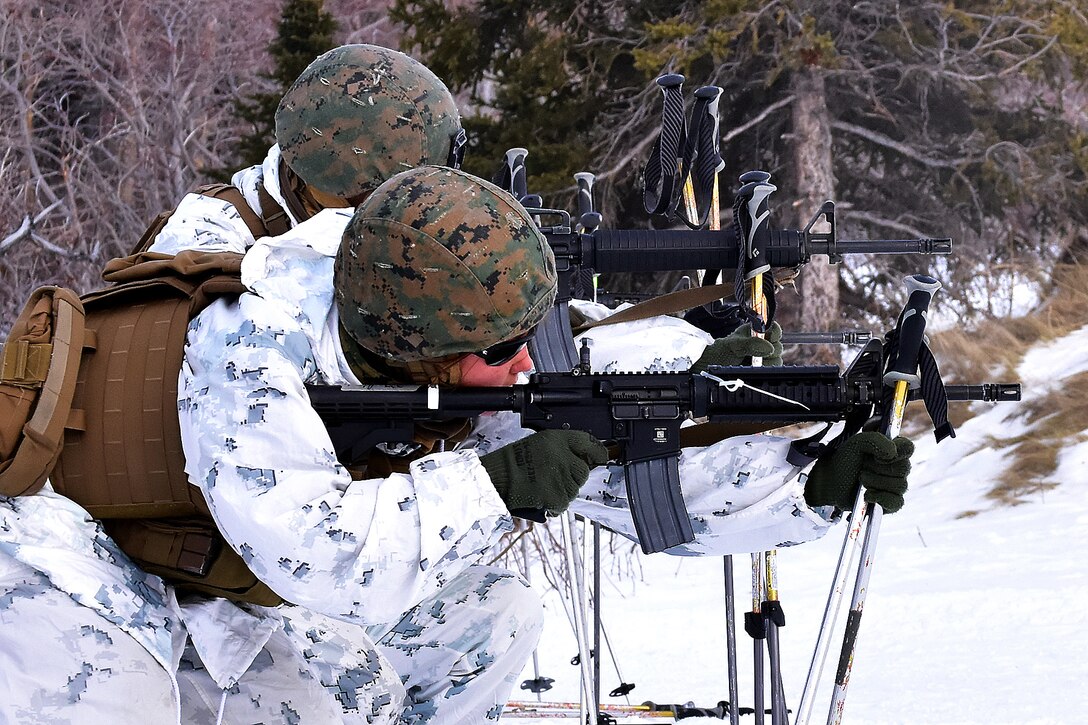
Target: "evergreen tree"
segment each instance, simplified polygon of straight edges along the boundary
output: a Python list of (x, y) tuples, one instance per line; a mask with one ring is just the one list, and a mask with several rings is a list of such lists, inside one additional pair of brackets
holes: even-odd
[(877, 330), (902, 301), (900, 280), (906, 273), (929, 271), (941, 277), (964, 310), (988, 295), (1006, 269), (1041, 270), (1084, 234), (1088, 221), (1087, 123), (1072, 105), (1082, 97), (1088, 21), (1073, 0), (866, 0), (557, 0), (479, 0), (454, 6), (439, 0), (396, 0), (393, 16), (407, 27), (405, 38), (451, 87), (469, 96), (470, 170), (490, 175), (510, 145), (529, 148), (529, 188), (559, 206), (573, 171), (594, 171), (605, 205), (606, 223), (629, 227), (646, 223), (638, 199), (638, 172), (659, 129), (661, 94), (652, 79), (667, 71), (685, 74), (687, 94), (701, 85), (721, 85), (723, 190), (726, 200), (740, 173), (756, 168), (770, 171), (779, 190), (772, 198), (775, 225), (803, 225), (826, 197), (838, 201), (840, 238), (952, 236), (957, 244), (950, 265), (915, 257), (873, 257), (819, 274), (814, 265), (800, 275), (804, 299), (785, 306), (819, 313), (819, 319), (793, 320), (794, 325), (833, 330), (842, 324), (835, 300), (840, 292), (843, 306), (868, 311)]
[(236, 116), (251, 126), (253, 131), (239, 140), (237, 153), (240, 167), (261, 163), (275, 140), (274, 115), (283, 94), (307, 66), (320, 54), (334, 47), (333, 39), (336, 23), (332, 15), (324, 10), (322, 0), (287, 0), (283, 7), (276, 40), (268, 47), (274, 62), (274, 73), (262, 76), (266, 89), (251, 94), (236, 103)]

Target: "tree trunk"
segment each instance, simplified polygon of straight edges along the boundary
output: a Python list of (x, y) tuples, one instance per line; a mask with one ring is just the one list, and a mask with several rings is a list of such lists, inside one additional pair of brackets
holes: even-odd
[[(819, 68), (805, 68), (795, 73), (792, 83), (795, 100), (792, 105), (793, 147), (793, 168), (795, 172), (795, 193), (799, 203), (796, 221), (802, 229), (825, 199), (834, 198), (834, 182), (832, 166), (830, 120), (826, 102), (824, 76)], [(800, 320), (803, 331), (834, 331), (842, 327), (839, 312), (838, 268), (828, 264), (825, 256), (812, 258), (797, 278), (801, 297)], [(807, 362), (818, 364), (837, 364), (841, 361), (838, 346), (805, 346), (802, 350)]]

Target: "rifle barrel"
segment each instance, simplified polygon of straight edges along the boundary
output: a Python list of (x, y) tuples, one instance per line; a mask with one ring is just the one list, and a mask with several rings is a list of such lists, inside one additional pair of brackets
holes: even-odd
[[(917, 239), (889, 240), (839, 240), (832, 243), (836, 254), (912, 254), (935, 255), (950, 255), (952, 251), (952, 240), (948, 238), (921, 238)], [(813, 249), (810, 253), (820, 253)]]
[[(720, 230), (651, 230), (598, 229), (591, 234), (582, 235), (577, 246), (581, 253), (580, 265), (600, 273), (677, 271), (691, 269), (737, 269), (739, 250), (735, 229), (730, 226)], [(768, 263), (774, 268), (789, 268), (805, 263), (814, 255), (826, 255), (834, 259), (843, 254), (906, 254), (947, 255), (951, 253), (952, 241), (948, 238), (931, 238), (896, 240), (847, 240), (837, 241), (797, 230), (768, 230), (765, 249)], [(568, 241), (548, 234), (558, 255), (574, 250)]]
[[(949, 401), (1015, 402), (1021, 400), (1022, 386), (1017, 383), (986, 383), (975, 385), (946, 385), (947, 397)], [(911, 391), (909, 399), (913, 400), (922, 398), (920, 389)]]
[(823, 332), (796, 332), (784, 333), (782, 337), (782, 344), (830, 344), (863, 345), (873, 338), (870, 331), (855, 330), (853, 331)]

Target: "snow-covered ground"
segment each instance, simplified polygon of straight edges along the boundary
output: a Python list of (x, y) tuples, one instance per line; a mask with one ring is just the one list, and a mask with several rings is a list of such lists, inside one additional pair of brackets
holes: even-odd
[[(1060, 485), (1017, 506), (995, 508), (983, 496), (1005, 464), (1007, 451), (989, 449), (991, 437), (1020, 433), (1026, 428), (1016, 404), (994, 405), (959, 428), (957, 438), (935, 445), (930, 434), (919, 441), (905, 509), (884, 519), (846, 703), (846, 723), (914, 725), (1088, 723), (1088, 443), (1072, 443), (1062, 451), (1052, 480)], [(722, 560), (643, 556), (640, 581), (608, 581), (601, 609), (605, 628), (624, 681), (637, 683), (629, 702), (687, 702), (709, 707), (727, 698)], [(779, 551), (780, 592), (788, 623), (782, 632), (783, 670), (788, 704), (797, 707), (845, 528), (840, 525), (821, 541)], [(569, 662), (577, 649), (559, 599), (553, 591), (546, 599), (550, 619), (539, 652), (541, 674), (557, 679), (546, 700), (578, 700), (578, 671)], [(1060, 354), (1040, 348), (1027, 355), (1019, 371), (1027, 402), (1075, 371), (1088, 369), (1088, 330), (1065, 337)], [(741, 706), (752, 705), (751, 641), (739, 630)], [(841, 634), (839, 626), (812, 722), (824, 722)], [(749, 607), (749, 556), (735, 556), (738, 609)], [(608, 656), (603, 661), (602, 689), (606, 692), (620, 683)], [(910, 405), (907, 417), (926, 415), (919, 403)], [(535, 698), (523, 690), (514, 695), (526, 701)], [(982, 511), (975, 516), (958, 518), (964, 511)]]

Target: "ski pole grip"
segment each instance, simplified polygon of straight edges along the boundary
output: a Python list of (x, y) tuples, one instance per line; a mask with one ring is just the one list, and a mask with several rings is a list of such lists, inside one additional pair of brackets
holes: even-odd
[(665, 91), (671, 90), (681, 87), (685, 80), (685, 76), (681, 74), (664, 74), (656, 79), (656, 83)]
[(706, 101), (706, 114), (711, 124), (709, 137), (710, 143), (710, 149), (713, 153), (715, 164), (715, 173), (721, 172), (725, 165), (719, 154), (720, 140), (720, 122), (719, 109), (720, 97), (723, 91), (719, 86), (705, 86), (695, 91), (695, 98)]
[(771, 268), (767, 256), (767, 243), (770, 213), (768, 198), (778, 188), (769, 182), (770, 176), (767, 172), (757, 170), (744, 173), (739, 178), (742, 184), (736, 195), (736, 202), (734, 206), (734, 218), (738, 228), (744, 238), (739, 240), (744, 267), (744, 280), (750, 280)]
[(602, 215), (595, 210), (593, 195), (593, 186), (595, 182), (595, 175), (589, 172), (579, 172), (574, 174), (578, 190), (577, 194), (578, 226), (582, 232), (591, 233), (599, 227), (602, 221)]
[(579, 172), (574, 174), (578, 189), (577, 196), (577, 207), (579, 216), (581, 216), (595, 211), (592, 192), (595, 179), (595, 175), (589, 172)]
[(899, 342), (897, 357), (883, 379), (884, 383), (891, 386), (900, 381), (907, 381), (909, 389), (916, 389), (922, 384), (918, 369), (919, 352), (923, 342), (928, 308), (933, 295), (941, 286), (940, 281), (925, 275), (911, 275), (904, 280), (908, 290), (908, 301), (898, 324)]
[(712, 127), (715, 133), (713, 137), (716, 142), (717, 137), (719, 114), (719, 105), (722, 88), (715, 86), (705, 86), (696, 90), (694, 94), (695, 98), (707, 101), (707, 116), (714, 122)]
[(518, 147), (507, 150), (505, 157), (506, 169), (510, 184), (509, 191), (519, 202), (528, 194), (525, 163), (528, 153), (526, 149)]

